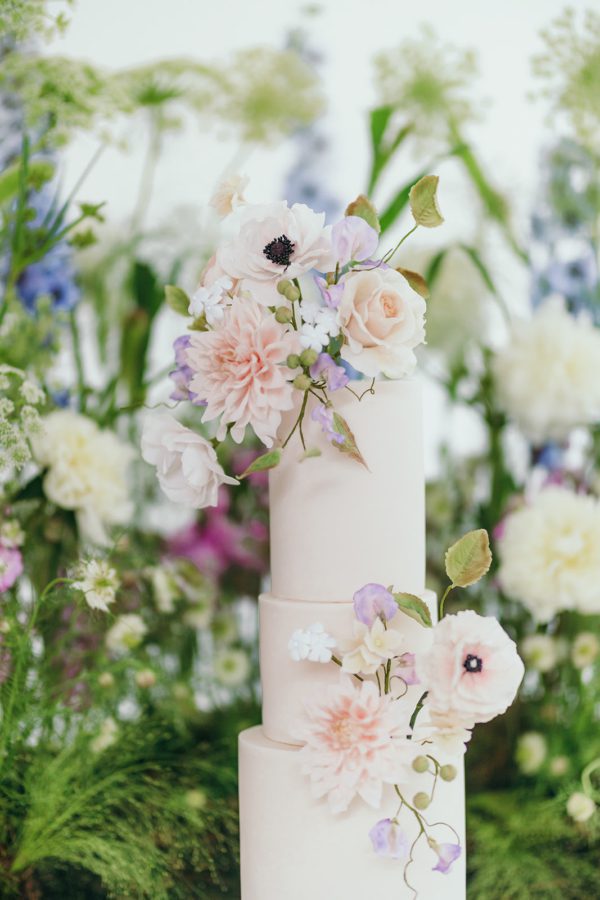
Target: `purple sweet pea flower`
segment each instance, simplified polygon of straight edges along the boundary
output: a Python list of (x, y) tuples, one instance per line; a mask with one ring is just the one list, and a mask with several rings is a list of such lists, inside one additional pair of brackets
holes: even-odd
[(314, 280), (327, 307), (334, 309), (339, 307), (344, 289), (344, 283), (342, 278), (337, 284), (329, 284), (326, 279), (320, 276), (315, 276)]
[(321, 353), (315, 363), (311, 366), (309, 371), (312, 378), (317, 379), (321, 376), (325, 377), (328, 387), (332, 392), (340, 389), (346, 386), (349, 382), (349, 378), (344, 368), (337, 365), (329, 354), (325, 353)]
[(415, 654), (409, 652), (405, 652), (397, 659), (398, 670), (396, 674), (409, 686), (419, 684), (420, 680), (417, 674), (416, 667), (416, 659)]
[(354, 611), (358, 620), (369, 627), (373, 625), (377, 617), (381, 617), (384, 622), (392, 619), (399, 610), (391, 593), (382, 584), (369, 583), (354, 594)]
[(170, 395), (170, 399), (178, 401), (185, 400), (189, 400), (196, 405), (205, 405), (206, 401), (200, 400), (197, 394), (189, 390), (189, 384), (194, 373), (192, 369), (187, 362), (187, 350), (191, 343), (191, 339), (189, 335), (182, 335), (175, 340), (173, 344), (173, 348), (175, 352), (175, 369), (168, 375), (174, 383), (174, 389)]
[(430, 846), (438, 856), (438, 862), (432, 871), (438, 871), (446, 875), (450, 870), (452, 865), (460, 856), (462, 851), (460, 844), (448, 843), (439, 844), (436, 840), (430, 838), (428, 842)]
[(335, 258), (342, 267), (353, 260), (360, 261), (367, 259), (376, 251), (379, 240), (377, 232), (362, 218), (355, 216), (346, 216), (332, 227), (332, 250)]
[(311, 412), (311, 418), (320, 424), (323, 431), (329, 440), (335, 443), (344, 443), (344, 436), (334, 430), (333, 411), (330, 407), (326, 407), (324, 404), (320, 404)]
[(409, 851), (409, 840), (407, 836), (400, 828), (397, 822), (389, 818), (385, 818), (377, 822), (369, 832), (369, 836), (375, 852), (378, 856), (396, 859), (406, 859)]

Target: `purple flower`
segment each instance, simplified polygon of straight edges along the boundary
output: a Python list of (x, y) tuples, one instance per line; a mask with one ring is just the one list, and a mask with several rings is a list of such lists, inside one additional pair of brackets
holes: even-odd
[(398, 670), (396, 673), (404, 681), (406, 685), (412, 685), (419, 684), (420, 680), (417, 674), (416, 667), (416, 659), (415, 654), (409, 652), (405, 652), (397, 659)]
[(312, 411), (311, 418), (320, 424), (323, 431), (329, 440), (335, 443), (344, 443), (345, 437), (334, 430), (333, 410), (323, 404), (320, 404)]
[(438, 862), (433, 870), (446, 874), (450, 871), (452, 864), (461, 856), (461, 844), (445, 843), (440, 844), (431, 837), (428, 841), (430, 846), (438, 856)]
[(377, 232), (362, 218), (355, 216), (346, 216), (332, 227), (332, 248), (335, 259), (343, 266), (352, 261), (363, 261), (375, 253), (379, 240)]
[(197, 405), (204, 405), (204, 401), (199, 400), (198, 395), (189, 390), (189, 384), (194, 373), (191, 367), (188, 365), (186, 353), (191, 343), (191, 339), (189, 335), (182, 335), (175, 340), (173, 346), (175, 353), (175, 362), (176, 368), (168, 374), (174, 383), (174, 389), (170, 395), (170, 399), (178, 401), (185, 400), (189, 400)]
[(385, 622), (392, 619), (399, 610), (391, 593), (382, 584), (369, 583), (354, 594), (354, 610), (357, 620), (370, 627), (378, 616)]
[(327, 307), (335, 309), (339, 307), (344, 289), (344, 283), (342, 279), (336, 284), (329, 284), (326, 279), (320, 276), (315, 276), (315, 282)]
[(11, 588), (17, 579), (23, 573), (23, 562), (21, 552), (15, 548), (10, 548), (0, 544), (0, 594)]
[(316, 361), (310, 368), (310, 374), (312, 378), (317, 379), (321, 376), (325, 377), (328, 387), (331, 391), (335, 391), (344, 387), (349, 383), (349, 379), (344, 368), (337, 365), (329, 354), (325, 353), (321, 353)]
[(379, 856), (395, 859), (406, 859), (409, 849), (409, 841), (407, 836), (400, 828), (397, 822), (389, 818), (385, 818), (377, 822), (370, 831), (369, 834), (375, 853)]

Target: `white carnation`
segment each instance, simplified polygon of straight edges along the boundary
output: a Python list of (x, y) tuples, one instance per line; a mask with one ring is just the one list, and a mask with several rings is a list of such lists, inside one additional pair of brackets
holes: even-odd
[(600, 332), (585, 313), (576, 317), (568, 313), (561, 297), (552, 297), (537, 310), (529, 321), (522, 321), (514, 326), (509, 343), (496, 356), (493, 364), (499, 400), (503, 408), (531, 440), (539, 444), (551, 439), (563, 439), (574, 427), (593, 424), (600, 420)]
[(44, 480), (44, 490), (48, 499), (62, 508), (72, 510), (76, 513), (79, 529), (85, 538), (99, 544), (109, 543), (104, 526), (128, 523), (132, 510), (126, 476), (127, 467), (133, 455), (132, 449), (120, 441), (113, 432), (100, 429), (93, 420), (70, 410), (59, 410), (43, 418), (43, 430), (32, 439), (35, 460), (47, 470)]
[(562, 610), (577, 610), (584, 614), (596, 614), (600, 612), (600, 502), (591, 496), (577, 495), (562, 487), (549, 487), (542, 491), (532, 503), (509, 516), (500, 546), (501, 565), (498, 577), (504, 591), (518, 599), (527, 607), (538, 622), (546, 622)]

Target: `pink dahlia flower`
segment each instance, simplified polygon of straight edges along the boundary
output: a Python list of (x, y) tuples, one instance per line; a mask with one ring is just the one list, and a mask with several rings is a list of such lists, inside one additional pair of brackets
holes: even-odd
[(15, 548), (10, 548), (0, 544), (0, 594), (11, 588), (17, 579), (23, 573), (23, 562), (21, 552)]
[(428, 692), (427, 704), (433, 724), (445, 728), (459, 725), (465, 728), (472, 728), (474, 724), (487, 722), (505, 711), (513, 702), (524, 673), (524, 666), (517, 652), (517, 647), (494, 617), (481, 617), (471, 609), (446, 616), (435, 626), (431, 649), (420, 661), (419, 675)]
[(232, 425), (231, 433), (234, 440), (240, 444), (244, 436), (246, 425), (250, 426), (266, 446), (271, 446), (281, 420), (281, 413), (293, 406), (292, 371), (285, 364), (288, 355), (298, 350), (296, 337), (251, 299), (240, 300), (227, 310), (222, 326), (213, 331), (191, 333), (191, 345), (186, 353), (187, 361), (194, 373), (189, 386), (192, 391), (208, 403), (202, 421), (220, 420), (217, 436), (220, 441), (226, 436), (228, 425)]
[(345, 811), (357, 794), (368, 804), (376, 808), (380, 806), (383, 784), (397, 784), (406, 778), (410, 746), (406, 740), (408, 729), (408, 718), (405, 710), (388, 695), (380, 696), (376, 686), (369, 682), (363, 682), (357, 689), (349, 679), (342, 678), (339, 684), (329, 688), (326, 694), (306, 707), (306, 717), (297, 729), (297, 738), (306, 742), (300, 753), (303, 772), (310, 776), (313, 795), (318, 798), (327, 796), (330, 809), (334, 813)]

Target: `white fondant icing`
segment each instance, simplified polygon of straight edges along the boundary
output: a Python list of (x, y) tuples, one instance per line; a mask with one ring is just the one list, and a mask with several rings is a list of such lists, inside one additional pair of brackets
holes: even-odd
[[(334, 663), (322, 664), (308, 661), (296, 662), (289, 656), (288, 641), (295, 629), (305, 629), (318, 620), (337, 641), (351, 637), (355, 618), (352, 603), (321, 603), (283, 600), (267, 593), (260, 596), (260, 658), (262, 689), (263, 729), (270, 740), (294, 744), (299, 743), (294, 736), (294, 722), (302, 713), (303, 705), (326, 686), (338, 682), (341, 670)], [(431, 641), (431, 631), (402, 613), (397, 614), (390, 626), (406, 635), (406, 644), (400, 652), (423, 652)], [(413, 708), (422, 692), (418, 684), (408, 689), (403, 702)], [(430, 590), (423, 594), (435, 619), (435, 595)]]
[[(297, 431), (286, 448), (280, 465), (270, 473), (272, 594), (281, 598), (309, 601), (347, 602), (356, 590), (368, 582), (393, 583), (398, 590), (421, 592), (424, 587), (425, 554), (424, 543), (424, 487), (421, 409), (421, 386), (417, 380), (377, 382), (374, 395), (368, 394), (359, 402), (347, 389), (335, 393), (332, 398), (336, 410), (347, 420), (369, 470), (331, 446), (310, 414), (316, 402), (311, 396), (303, 426), (307, 448), (321, 448), (322, 456), (298, 462), (303, 449)], [(285, 417), (279, 434), (285, 438), (291, 429), (299, 411), (293, 410)], [(355, 392), (365, 391), (370, 382), (353, 383)]]
[[(301, 774), (296, 748), (269, 741), (258, 726), (241, 733), (239, 743), (242, 900), (363, 900), (367, 897), (395, 900), (414, 900), (414, 894), (403, 882), (403, 862), (376, 857), (367, 834), (379, 819), (395, 815), (399, 803), (391, 788), (385, 791), (381, 808), (376, 811), (357, 799), (346, 813), (333, 816), (324, 800), (315, 800), (311, 796), (308, 778)], [(414, 863), (407, 872), (409, 880), (418, 890), (418, 900), (465, 900), (465, 853), (446, 875), (432, 871), (437, 859), (422, 838), (416, 849)], [(464, 848), (464, 784), (461, 772), (454, 782), (437, 784), (435, 800), (425, 815), (429, 822), (450, 821), (459, 833)], [(429, 777), (415, 773), (406, 789), (407, 799), (426, 785)], [(417, 833), (412, 814), (403, 811), (400, 821), (413, 839)], [(432, 832), (439, 842), (456, 841), (448, 828), (437, 827)]]

